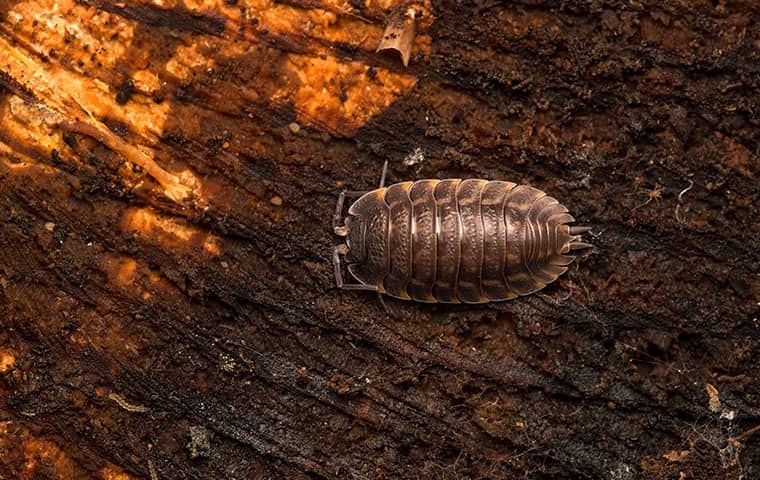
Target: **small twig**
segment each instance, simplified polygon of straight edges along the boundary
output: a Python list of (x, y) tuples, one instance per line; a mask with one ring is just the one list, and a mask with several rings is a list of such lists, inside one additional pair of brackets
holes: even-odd
[(158, 474), (152, 461), (153, 460), (148, 459), (148, 466), (150, 474), (151, 480), (157, 480), (159, 479)]
[(374, 24), (374, 21), (359, 14), (354, 11), (350, 7), (343, 9), (338, 7), (334, 10), (341, 14), (356, 18), (368, 24)]
[(505, 3), (504, 0), (495, 0), (490, 2), (489, 2), (480, 6), (476, 9), (476, 14), (480, 15), (485, 11), (490, 9), (501, 4)]
[(680, 207), (683, 202), (683, 197), (687, 192), (693, 188), (694, 184), (693, 180), (689, 180), (689, 186), (681, 191), (677, 198), (677, 204), (675, 208), (675, 216), (678, 223), (682, 223), (682, 220), (680, 216)]
[[(122, 156), (126, 160), (140, 167), (164, 187), (166, 196), (175, 201), (180, 201), (189, 197), (193, 192), (193, 188), (183, 183), (182, 178), (167, 171), (160, 167), (151, 156), (114, 134), (99, 122), (88, 123), (83, 121), (72, 121), (66, 120), (58, 123), (59, 127), (65, 130), (82, 134), (90, 137)], [(187, 181), (192, 179), (187, 177)]]
[(732, 441), (740, 442), (744, 440), (755, 433), (760, 432), (760, 425), (756, 425), (758, 426), (753, 427), (736, 437), (731, 438)]
[(693, 188), (694, 183), (692, 180), (688, 180), (690, 184), (690, 185), (679, 193), (678, 198), (678, 202), (681, 203), (683, 202), (683, 195)]
[(132, 404), (127, 401), (124, 397), (116, 393), (110, 393), (108, 398), (116, 402), (120, 406), (124, 409), (130, 412), (139, 413), (145, 413), (151, 411), (148, 407)]

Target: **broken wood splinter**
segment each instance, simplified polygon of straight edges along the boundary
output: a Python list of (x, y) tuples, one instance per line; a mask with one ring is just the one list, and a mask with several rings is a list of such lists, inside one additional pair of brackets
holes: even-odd
[(193, 191), (192, 187), (184, 184), (181, 178), (164, 170), (147, 154), (108, 131), (82, 121), (63, 121), (58, 124), (63, 129), (89, 136), (122, 156), (127, 160), (143, 168), (147, 174), (154, 178), (164, 187), (166, 196), (175, 201), (179, 201), (185, 199), (191, 195)]
[(416, 23), (416, 17), (417, 13), (414, 7), (394, 9), (388, 16), (384, 32), (376, 51), (377, 52), (384, 50), (396, 50), (400, 55), (404, 66), (407, 67), (409, 62), (413, 42), (415, 37)]

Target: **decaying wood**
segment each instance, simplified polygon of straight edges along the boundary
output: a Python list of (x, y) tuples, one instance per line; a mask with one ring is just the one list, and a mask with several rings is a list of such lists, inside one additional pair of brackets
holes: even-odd
[(400, 55), (404, 66), (408, 66), (409, 61), (411, 54), (411, 49), (416, 30), (416, 11), (413, 7), (409, 7), (396, 10), (389, 15), (383, 35), (377, 49), (378, 52), (384, 50), (396, 50)]
[[(455, 478), (760, 478), (760, 335), (759, 138), (760, 10), (752, 2), (434, 2), (416, 25), (409, 66), (377, 51), (389, 15), (408, 1), (305, 1), (1, 0), (0, 5), (0, 478), (42, 479)], [(411, 304), (335, 288), (330, 260), (336, 238), (329, 223), (338, 190), (374, 188), (384, 160), (390, 160), (389, 183), (416, 178), (484, 178), (532, 185), (560, 197), (581, 224), (593, 226), (595, 251), (539, 294), (510, 302), (470, 306)]]
[(411, 55), (416, 34), (418, 30), (418, 24), (421, 31), (427, 30), (433, 20), (432, 9), (429, 0), (422, 2), (405, 2), (398, 5), (390, 11), (385, 20), (385, 28), (376, 51), (393, 50), (398, 52), (405, 67), (408, 66)]

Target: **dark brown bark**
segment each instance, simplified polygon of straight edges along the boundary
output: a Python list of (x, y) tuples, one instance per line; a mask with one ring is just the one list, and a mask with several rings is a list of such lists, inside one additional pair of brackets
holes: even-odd
[[(434, 2), (434, 21), (416, 42), (408, 70), (394, 56), (374, 53), (384, 25), (376, 6), (318, 13), (319, 2), (289, 2), (261, 12), (239, 1), (200, 11), (182, 1), (165, 11), (145, 1), (60, 3), (61, 11), (40, 18), (28, 3), (0, 1), (0, 478), (436, 478), (760, 478), (760, 213), (760, 13), (753, 2), (541, 2)], [(334, 243), (330, 222), (338, 190), (374, 188), (385, 160), (390, 162), (389, 182), (427, 178), (489, 178), (530, 184), (562, 200), (581, 224), (593, 226), (594, 251), (543, 292), (513, 301), (474, 306), (428, 305), (393, 300), (335, 289), (330, 260)], [(147, 151), (168, 176), (162, 181), (140, 166)], [(72, 79), (82, 77), (81, 88), (104, 93), (79, 97)], [(276, 27), (291, 14), (298, 31)], [(340, 34), (353, 30), (369, 36), (345, 41)], [(124, 38), (109, 36), (120, 21)]]

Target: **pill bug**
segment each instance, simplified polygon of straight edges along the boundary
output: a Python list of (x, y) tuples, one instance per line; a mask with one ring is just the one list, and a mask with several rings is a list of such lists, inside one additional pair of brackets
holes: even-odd
[[(580, 234), (589, 231), (590, 227), (568, 226), (574, 219), (557, 200), (538, 189), (509, 182), (478, 179), (428, 179), (398, 183), (366, 192), (343, 191), (339, 197), (333, 222), (335, 234), (346, 237), (346, 243), (336, 246), (333, 257), (337, 287), (348, 290), (373, 290), (398, 298), (425, 302), (472, 303), (506, 300), (538, 291), (558, 278), (575, 258), (571, 252), (592, 246), (581, 241)], [(341, 255), (348, 265), (348, 272), (358, 283), (343, 282)], [(347, 217), (341, 218), (345, 198), (358, 198), (349, 208)]]

